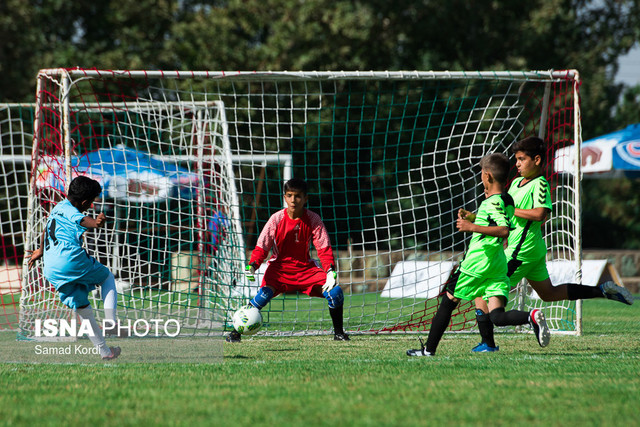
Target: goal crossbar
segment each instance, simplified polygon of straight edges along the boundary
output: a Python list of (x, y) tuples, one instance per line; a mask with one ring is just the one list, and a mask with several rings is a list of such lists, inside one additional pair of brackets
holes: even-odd
[(40, 70), (40, 75), (53, 76), (67, 75), (80, 78), (84, 77), (97, 78), (108, 76), (139, 78), (183, 79), (193, 78), (242, 80), (246, 81), (261, 80), (285, 81), (290, 80), (343, 80), (374, 79), (397, 80), (413, 79), (422, 80), (451, 79), (497, 79), (542, 81), (576, 79), (580, 76), (576, 70), (512, 71), (341, 71), (337, 72), (331, 71), (202, 71), (153, 71), (105, 70), (65, 69), (55, 68)]

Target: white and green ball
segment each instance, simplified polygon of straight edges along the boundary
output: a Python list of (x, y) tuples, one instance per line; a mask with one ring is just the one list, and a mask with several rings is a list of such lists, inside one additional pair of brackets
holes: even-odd
[(263, 322), (261, 311), (251, 305), (241, 308), (235, 312), (232, 319), (235, 330), (242, 335), (252, 335), (258, 332), (262, 326)]

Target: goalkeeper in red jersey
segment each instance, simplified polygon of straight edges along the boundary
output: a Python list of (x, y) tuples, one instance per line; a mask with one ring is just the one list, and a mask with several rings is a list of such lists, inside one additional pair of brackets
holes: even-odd
[[(260, 310), (267, 305), (271, 299), (282, 293), (293, 292), (300, 292), (313, 297), (323, 297), (327, 299), (334, 330), (334, 341), (348, 341), (349, 337), (343, 330), (343, 309), (344, 297), (343, 292), (337, 282), (333, 252), (327, 231), (319, 215), (304, 208), (309, 196), (307, 184), (303, 179), (293, 178), (284, 184), (284, 199), (286, 207), (272, 215), (261, 232), (257, 243), (245, 271), (250, 282), (255, 280), (254, 273), (272, 251), (261, 287), (257, 294), (249, 303)], [(309, 251), (311, 242), (316, 249), (321, 265), (310, 258)], [(242, 336), (234, 329), (226, 339), (230, 342), (239, 342)]]

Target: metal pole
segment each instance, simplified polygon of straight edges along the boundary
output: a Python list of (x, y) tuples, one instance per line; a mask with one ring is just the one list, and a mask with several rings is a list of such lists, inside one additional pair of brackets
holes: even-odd
[(70, 121), (69, 90), (70, 78), (68, 73), (65, 73), (62, 80), (63, 85), (62, 90), (63, 112), (62, 132), (64, 144), (65, 170), (65, 194), (69, 193), (68, 192), (69, 185), (72, 179), (71, 174), (71, 148), (70, 125)]
[[(581, 215), (582, 211), (581, 206), (581, 181), (582, 177), (581, 164), (581, 145), (582, 141), (581, 128), (581, 116), (579, 98), (579, 93), (580, 79), (579, 74), (576, 70), (573, 84), (574, 102), (574, 112), (575, 170), (574, 174), (575, 210), (576, 217), (575, 232), (576, 237), (575, 242), (576, 262), (577, 266), (576, 273), (576, 283), (582, 283), (582, 232)], [(576, 300), (576, 331), (578, 336), (582, 336), (582, 300)]]

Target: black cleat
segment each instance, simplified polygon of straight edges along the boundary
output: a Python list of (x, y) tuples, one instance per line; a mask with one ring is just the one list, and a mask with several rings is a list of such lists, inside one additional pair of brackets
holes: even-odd
[(111, 351), (111, 354), (106, 356), (102, 357), (103, 360), (113, 360), (117, 358), (118, 358), (121, 353), (121, 348), (119, 347), (109, 347)]
[(633, 305), (634, 299), (630, 292), (625, 288), (617, 285), (612, 281), (608, 281), (599, 285), (599, 289), (600, 288), (605, 298), (624, 303), (628, 305)]
[(237, 342), (241, 342), (241, 336), (237, 331), (233, 330), (226, 338), (226, 341), (232, 343)]
[(546, 347), (549, 343), (551, 335), (548, 326), (546, 322), (546, 318), (543, 312), (539, 309), (535, 309), (530, 312), (530, 317), (529, 322), (536, 336), (538, 342), (541, 347)]
[(343, 332), (344, 333), (338, 333), (334, 334), (334, 341), (350, 341), (349, 335)]
[(435, 355), (427, 351), (425, 347), (424, 347), (420, 349), (411, 349), (406, 351), (407, 356), (428, 357), (434, 356)]
[(430, 357), (434, 356), (434, 353), (432, 353), (426, 350), (426, 347), (420, 337), (418, 337), (420, 344), (421, 348), (419, 349), (411, 349), (406, 351), (407, 356), (424, 357)]

